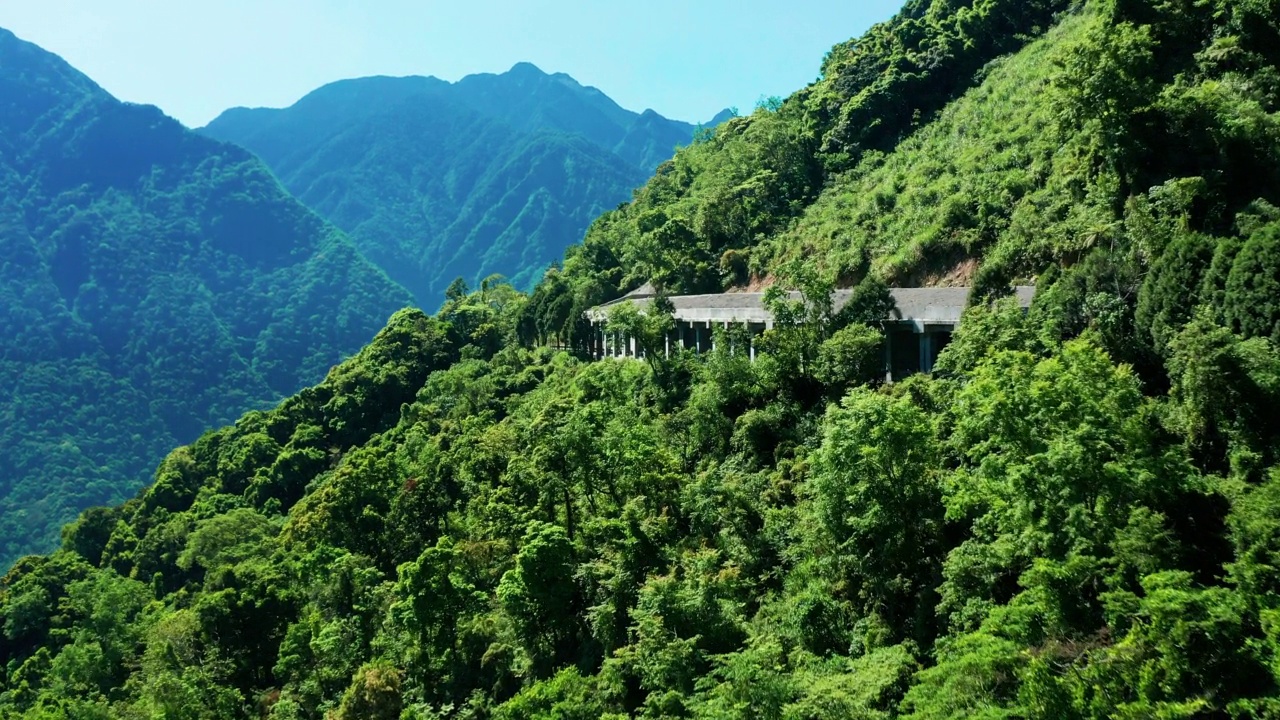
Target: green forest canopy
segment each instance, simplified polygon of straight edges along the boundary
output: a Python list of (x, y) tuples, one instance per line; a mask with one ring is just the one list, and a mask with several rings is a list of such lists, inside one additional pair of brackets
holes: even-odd
[[(405, 310), (362, 352), (312, 388), (171, 453), (148, 490), (122, 506), (90, 511), (66, 528), (61, 552), (22, 560), (0, 585), (2, 711), (11, 717), (530, 718), (1110, 718), (1275, 717), (1278, 703), (1280, 507), (1280, 369), (1274, 309), (1280, 188), (1274, 181), (1280, 16), (1269, 2), (1151, 3), (1105, 0), (1084, 3), (910, 2), (897, 18), (829, 54), (819, 83), (703, 138), (661, 169), (630, 205), (602, 217), (577, 249), (527, 297), (498, 282), (455, 293), (436, 317)], [(833, 284), (875, 283), (942, 271), (972, 274), (976, 299), (998, 296), (1009, 279), (1036, 277), (1039, 292), (1029, 313), (1006, 302), (976, 302), (934, 373), (886, 387), (855, 371), (875, 325), (803, 313), (767, 334), (757, 363), (727, 352), (593, 363), (534, 341), (580, 339), (577, 310), (653, 276), (671, 290), (711, 289), (761, 275), (819, 297)]]

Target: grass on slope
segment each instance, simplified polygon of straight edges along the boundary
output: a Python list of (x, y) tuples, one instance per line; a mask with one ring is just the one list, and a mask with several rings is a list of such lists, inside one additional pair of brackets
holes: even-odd
[(778, 256), (801, 255), (822, 260), (828, 273), (845, 279), (870, 270), (901, 284), (946, 281), (945, 275), (965, 259), (992, 252), (1012, 254), (1021, 266), (1069, 246), (1071, 242), (1022, 232), (1024, 226), (1042, 227), (1045, 212), (1067, 214), (1078, 200), (1070, 190), (1078, 169), (1072, 150), (1060, 141), (1052, 102), (1044, 102), (1053, 89), (1057, 55), (1094, 22), (1088, 15), (1075, 15), (1022, 51), (989, 64), (985, 81), (947, 108), (937, 119), (887, 154), (869, 153), (856, 168), (829, 186), (791, 229), (770, 241)]

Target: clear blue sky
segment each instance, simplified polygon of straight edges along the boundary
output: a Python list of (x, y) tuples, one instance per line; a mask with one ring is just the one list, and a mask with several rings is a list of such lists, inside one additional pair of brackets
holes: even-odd
[(190, 126), (201, 126), (230, 106), (287, 106), (309, 91), (334, 80), (371, 75), (433, 75), (450, 81), (475, 72), (502, 72), (518, 61), (531, 61), (547, 72), (563, 72), (600, 89), (630, 110), (650, 108), (672, 118), (698, 122), (731, 105), (748, 112), (761, 97), (788, 94), (816, 78), (823, 55), (835, 43), (861, 34), (870, 24), (887, 19), (901, 6), (900, 0), (378, 0), (3, 0), (0, 4), (0, 26), (63, 57), (122, 100), (154, 104)]

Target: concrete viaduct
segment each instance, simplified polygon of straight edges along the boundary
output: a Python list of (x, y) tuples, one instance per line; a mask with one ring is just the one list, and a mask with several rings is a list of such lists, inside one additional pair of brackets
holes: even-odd
[[(931, 372), (938, 355), (949, 342), (967, 305), (970, 289), (965, 287), (943, 288), (892, 288), (890, 292), (896, 307), (885, 321), (885, 353), (886, 379), (890, 381), (918, 372)], [(675, 329), (666, 338), (667, 352), (680, 347), (701, 352), (713, 349), (716, 342), (714, 328), (744, 327), (751, 337), (773, 328), (774, 318), (764, 304), (764, 293), (745, 292), (667, 297), (674, 308)], [(594, 357), (643, 357), (644, 353), (635, 340), (607, 330), (606, 325), (611, 312), (622, 303), (632, 303), (641, 311), (646, 310), (657, 294), (651, 285), (647, 284), (621, 298), (588, 310), (587, 317), (594, 329), (590, 350)], [(1036, 292), (1033, 286), (1015, 287), (1015, 296), (1021, 308), (1028, 308)], [(850, 301), (852, 290), (836, 290), (832, 297), (832, 312), (838, 312)], [(754, 342), (746, 350), (755, 360)], [(799, 293), (792, 293), (793, 299), (799, 299)]]

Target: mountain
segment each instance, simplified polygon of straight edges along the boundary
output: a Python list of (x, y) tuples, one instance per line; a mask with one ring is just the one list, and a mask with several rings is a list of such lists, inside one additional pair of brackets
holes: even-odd
[(250, 149), (266, 162), (292, 193), (350, 235), (360, 250), (393, 278), (413, 291), (422, 307), (439, 307), (447, 286), (459, 276), (473, 285), (491, 274), (503, 274), (519, 287), (529, 288), (598, 215), (624, 201), (677, 146), (691, 143), (696, 127), (647, 111), (637, 114), (621, 108), (598, 89), (582, 86), (565, 74), (547, 74), (525, 62), (505, 73), (471, 75), (453, 84), (429, 77), (375, 77), (342, 81), (320, 88), (285, 110), (233, 108), (199, 132)]
[(321, 379), (329, 367), (367, 342), (390, 314), (413, 300), (359, 255), (346, 238), (289, 196), (256, 158), (239, 148), (196, 135), (152, 107), (122, 104), (57, 57), (0, 31), (0, 245), (0, 566), (8, 567), (19, 554), (55, 545), (59, 527), (87, 506), (118, 503), (141, 487), (166, 449)]
[[(1280, 705), (1280, 302), (1280, 12), (1264, 1), (1149, 3), (1126, 0), (910, 0), (896, 17), (830, 52), (816, 83), (714, 129), (664, 163), (629, 203), (604, 214), (528, 296), (500, 282), (451, 296), (437, 315), (401, 311), (371, 344), (313, 388), (176, 450), (162, 463), (154, 485), (119, 507), (92, 509), (66, 528), (59, 552), (21, 560), (0, 585), (0, 713), (14, 717), (521, 718), (1268, 718)], [(659, 299), (643, 312), (619, 303), (606, 328), (650, 350), (643, 359), (590, 358), (581, 310), (638, 286), (645, 278), (659, 294), (770, 285), (766, 298), (775, 326), (754, 339), (755, 358), (721, 341), (708, 354), (665, 352), (671, 319)], [(887, 283), (970, 286), (971, 305), (931, 374), (883, 381)], [(1037, 285), (1030, 308), (1006, 297), (1009, 280)], [(848, 306), (834, 314), (828, 302), (834, 287), (853, 288)]]

